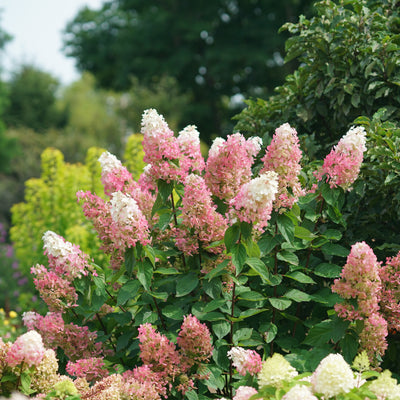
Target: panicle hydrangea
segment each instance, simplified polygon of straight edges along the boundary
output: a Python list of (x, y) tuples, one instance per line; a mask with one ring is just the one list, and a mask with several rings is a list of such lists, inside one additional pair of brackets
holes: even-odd
[(177, 343), (179, 346), (182, 354), (185, 358), (186, 363), (191, 366), (196, 363), (205, 362), (211, 358), (213, 350), (212, 342), (210, 333), (206, 325), (199, 322), (195, 316), (189, 315), (184, 317), (184, 320), (177, 338)]
[(93, 386), (89, 387), (86, 391), (80, 393), (81, 399), (84, 400), (122, 400), (122, 388), (124, 381), (121, 374), (114, 374), (109, 376), (108, 376), (97, 382)]
[(351, 190), (351, 186), (358, 176), (363, 159), (363, 154), (366, 149), (366, 133), (364, 127), (352, 127), (333, 149), (325, 159), (321, 170), (316, 172), (316, 176), (319, 181), (326, 174), (326, 181), (329, 182), (331, 188), (339, 186), (346, 190)]
[(241, 347), (234, 347), (226, 353), (232, 361), (233, 365), (237, 370), (239, 374), (245, 376), (247, 372), (251, 375), (255, 375), (259, 373), (262, 367), (262, 363), (260, 355), (255, 351), (250, 349), (246, 350)]
[(39, 365), (43, 358), (45, 351), (41, 335), (37, 332), (32, 330), (18, 337), (12, 345), (9, 350), (6, 357), (6, 363), (11, 367), (15, 367), (20, 364), (23, 363), (29, 366), (33, 366)]
[(177, 139), (181, 152), (184, 157), (182, 161), (181, 166), (183, 170), (189, 173), (196, 172), (200, 173), (204, 170), (205, 166), (204, 158), (201, 153), (200, 144), (199, 133), (195, 125), (189, 125), (180, 131)]
[(49, 269), (71, 281), (77, 278), (81, 278), (82, 275), (87, 275), (90, 273), (96, 273), (93, 267), (90, 263), (90, 257), (81, 251), (79, 247), (67, 241), (61, 236), (51, 231), (46, 231), (42, 239), (44, 243), (44, 249), (49, 261)]
[(108, 152), (105, 152), (100, 156), (99, 161), (102, 166), (102, 182), (104, 186), (104, 191), (110, 198), (114, 192), (121, 192), (132, 197), (137, 203), (140, 210), (146, 217), (148, 221), (151, 221), (151, 212), (154, 201), (155, 200), (153, 196), (147, 188), (142, 187), (134, 180), (132, 175), (121, 163), (116, 157)]
[(278, 177), (276, 173), (272, 171), (268, 171), (246, 183), (241, 187), (239, 193), (229, 202), (230, 209), (228, 214), (233, 224), (236, 220), (248, 222), (253, 224), (254, 228), (260, 231), (267, 225), (271, 215), (273, 204), (278, 188)]
[(157, 188), (156, 182), (154, 178), (154, 174), (152, 172), (152, 166), (151, 164), (147, 164), (143, 169), (143, 171), (139, 178), (138, 183), (138, 184), (142, 191), (149, 192), (154, 192), (158, 189)]
[(139, 326), (138, 330), (139, 334), (138, 336), (139, 340), (140, 356), (144, 364), (148, 365), (153, 371), (158, 373), (161, 378), (171, 382), (179, 375), (181, 358), (173, 343), (168, 340), (165, 336), (158, 333), (148, 322)]
[(58, 361), (55, 352), (51, 349), (47, 349), (44, 353), (42, 361), (37, 365), (35, 370), (31, 376), (31, 389), (39, 393), (46, 393), (51, 390), (55, 383), (59, 380), (58, 369)]
[(397, 382), (396, 379), (392, 378), (390, 370), (385, 370), (380, 374), (378, 378), (371, 382), (368, 389), (376, 395), (378, 400), (400, 400), (400, 386)]
[(141, 132), (144, 136), (143, 141), (143, 148), (145, 155), (143, 161), (152, 165), (151, 170), (154, 180), (161, 179), (168, 182), (172, 180), (181, 181), (186, 177), (187, 171), (184, 171), (180, 164), (183, 158), (177, 139), (174, 135), (173, 131), (169, 128), (162, 115), (158, 114), (156, 110), (152, 109), (144, 110), (142, 118), (142, 125)]
[(395, 257), (387, 258), (386, 263), (379, 271), (379, 274), (382, 282), (382, 286), (380, 305), (381, 312), (384, 315), (388, 325), (388, 330), (400, 331), (400, 251)]
[(109, 374), (105, 366), (103, 358), (92, 357), (85, 359), (79, 359), (74, 362), (69, 361), (67, 364), (66, 369), (69, 375), (71, 375), (77, 378), (85, 378), (89, 382), (93, 382), (101, 379), (109, 375)]
[(386, 350), (388, 346), (386, 338), (388, 334), (387, 323), (385, 319), (378, 313), (373, 313), (364, 319), (364, 326), (362, 331), (360, 334), (360, 348), (365, 349), (371, 362), (378, 363), (380, 358), (384, 355)]
[(67, 308), (76, 306), (76, 302), (78, 298), (76, 291), (70, 280), (64, 278), (60, 276), (54, 271), (50, 271), (42, 265), (37, 264), (31, 268), (31, 274), (35, 276), (34, 281), (35, 286), (44, 302), (46, 303), (50, 311), (62, 311)]
[[(197, 175), (191, 174), (185, 179), (185, 186), (184, 195), (182, 199), (182, 205), (181, 209), (182, 213), (180, 217), (181, 223), (175, 231), (175, 238), (177, 247), (186, 254), (190, 255), (198, 253), (200, 243), (204, 249), (213, 242), (219, 241), (223, 239), (227, 227), (227, 223), (223, 216), (216, 211), (216, 207), (212, 201), (210, 192), (207, 188), (203, 178)], [(218, 246), (209, 249), (210, 252), (217, 253), (221, 251), (222, 247)]]
[(313, 373), (311, 377), (311, 382), (314, 393), (323, 395), (324, 397), (329, 398), (342, 394), (347, 393), (356, 386), (356, 381), (352, 370), (340, 354), (330, 354), (324, 358)]
[(258, 375), (258, 382), (259, 388), (270, 385), (279, 388), (285, 380), (289, 380), (294, 377), (298, 375), (298, 373), (295, 368), (291, 366), (289, 362), (279, 353), (274, 353), (272, 357), (270, 357), (262, 363), (262, 367)]
[[(376, 257), (371, 248), (364, 242), (358, 242), (352, 246), (346, 263), (342, 270), (340, 279), (336, 279), (332, 287), (332, 291), (338, 293), (342, 298), (347, 299), (353, 298), (357, 299), (358, 305), (358, 315), (363, 317), (379, 311), (379, 295), (382, 288), (379, 272), (380, 267)], [(340, 317), (348, 319), (345, 309), (341, 309), (339, 313)]]
[(294, 386), (282, 397), (282, 400), (317, 400), (319, 399), (315, 396), (313, 394), (310, 387), (305, 385), (299, 384), (298, 384)]
[(137, 382), (144, 384), (146, 383), (152, 385), (160, 396), (167, 397), (167, 385), (168, 381), (158, 373), (153, 371), (149, 365), (144, 364), (138, 367), (135, 367), (133, 371), (126, 371), (123, 375), (127, 381), (130, 377), (134, 378)]
[(121, 192), (116, 192), (112, 194), (110, 202), (110, 214), (113, 222), (112, 227), (112, 241), (119, 249), (124, 250), (130, 247), (134, 247), (138, 241), (143, 245), (150, 243), (149, 234), (149, 229), (147, 221), (145, 217), (140, 210), (136, 202), (132, 197)]
[(206, 167), (206, 172), (204, 178), (208, 187), (215, 196), (227, 202), (236, 196), (243, 184), (250, 181), (252, 174), (251, 168), (255, 157), (260, 150), (262, 142), (260, 138), (251, 138), (247, 140), (239, 132), (228, 136), (226, 140), (219, 138), (215, 139), (209, 151)]
[(256, 389), (252, 387), (248, 386), (240, 386), (236, 391), (235, 395), (233, 398), (233, 400), (247, 400), (253, 395), (258, 393)]
[(149, 244), (149, 237), (148, 224), (146, 219), (139, 209), (135, 200), (131, 197), (120, 192), (113, 193), (111, 200), (107, 202), (92, 193), (79, 191), (77, 194), (78, 200), (83, 201), (83, 211), (85, 216), (92, 221), (94, 227), (102, 243), (101, 249), (106, 253), (111, 255), (111, 268), (118, 269), (123, 262), (126, 248), (136, 245), (138, 241), (144, 245)]
[(125, 399), (140, 400), (161, 400), (160, 394), (158, 392), (155, 386), (149, 381), (139, 382), (133, 379), (123, 382), (121, 389), (121, 394), (122, 394), (121, 398)]
[(269, 171), (273, 171), (277, 173), (278, 177), (278, 191), (274, 203), (275, 210), (282, 210), (292, 207), (299, 197), (306, 193), (302, 188), (298, 176), (301, 170), (300, 162), (302, 157), (296, 130), (286, 123), (277, 128), (270, 144), (267, 148), (266, 154), (261, 160), (264, 165), (259, 174)]

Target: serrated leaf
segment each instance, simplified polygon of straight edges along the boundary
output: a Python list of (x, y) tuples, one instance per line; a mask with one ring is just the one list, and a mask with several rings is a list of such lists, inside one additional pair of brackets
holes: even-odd
[(280, 232), (287, 242), (292, 243), (294, 238), (294, 226), (292, 221), (291, 218), (286, 215), (282, 214), (279, 214), (277, 218), (277, 224), (279, 232)]
[(230, 252), (233, 245), (236, 244), (239, 239), (240, 235), (240, 227), (236, 224), (230, 226), (225, 232), (224, 238), (224, 242), (228, 253), (229, 252)]
[(215, 299), (206, 304), (206, 305), (203, 310), (203, 312), (208, 312), (213, 311), (226, 304), (226, 300), (224, 299)]
[(259, 275), (264, 282), (269, 284), (271, 283), (270, 278), (270, 273), (267, 267), (262, 260), (261, 260), (257, 258), (249, 258), (246, 260), (246, 264), (250, 266), (252, 269), (254, 271)]
[(137, 277), (140, 282), (147, 291), (151, 290), (150, 289), (152, 279), (153, 275), (153, 266), (149, 259), (145, 258), (142, 262), (137, 263)]
[(219, 339), (223, 338), (224, 337), (229, 333), (231, 328), (231, 324), (227, 321), (217, 321), (212, 324), (212, 330), (216, 335), (218, 338)]
[(174, 275), (179, 274), (179, 271), (178, 271), (174, 268), (171, 267), (171, 268), (162, 267), (157, 269), (153, 272), (156, 274), (167, 275)]
[(338, 244), (330, 243), (325, 243), (321, 248), (324, 254), (337, 256), (346, 257), (349, 255), (350, 251), (346, 248)]
[(232, 263), (235, 265), (236, 269), (236, 275), (239, 275), (242, 269), (244, 264), (247, 257), (247, 254), (245, 246), (241, 243), (237, 243), (232, 247), (231, 251), (232, 255)]
[(188, 274), (181, 276), (178, 280), (176, 286), (176, 295), (177, 297), (181, 297), (186, 295), (193, 291), (198, 285), (199, 281), (197, 276), (193, 273), (188, 273)]
[(274, 340), (277, 334), (278, 330), (277, 326), (271, 322), (269, 322), (265, 324), (264, 323), (261, 327), (260, 325), (260, 331), (262, 331), (265, 342), (268, 343), (272, 342), (272, 340)]
[(326, 320), (319, 323), (313, 326), (309, 331), (307, 336), (304, 341), (304, 343), (313, 346), (320, 346), (327, 343), (331, 340), (335, 342), (339, 341), (344, 335), (349, 324), (349, 321), (344, 321), (338, 318)]
[(323, 263), (321, 263), (315, 268), (314, 273), (315, 275), (320, 276), (326, 278), (338, 278), (340, 275), (342, 271), (342, 267), (339, 266), (335, 264)]
[(184, 311), (181, 307), (177, 307), (174, 305), (168, 305), (162, 309), (162, 314), (168, 318), (175, 320), (182, 320), (184, 315)]
[(233, 333), (233, 343), (234, 345), (238, 345), (240, 341), (248, 339), (251, 337), (253, 330), (252, 328), (242, 328)]
[(261, 294), (255, 291), (247, 291), (242, 293), (237, 297), (242, 300), (253, 301), (260, 301), (265, 300), (265, 297)]
[(327, 229), (322, 235), (328, 239), (333, 240), (340, 240), (342, 236), (342, 234), (339, 230), (333, 229)]
[(136, 261), (133, 247), (131, 247), (127, 249), (125, 253), (125, 266), (127, 274), (129, 277), (131, 276), (136, 263)]
[(299, 264), (299, 260), (296, 254), (288, 250), (281, 250), (281, 251), (277, 253), (277, 258), (282, 261), (284, 261), (288, 263), (296, 266)]
[(160, 194), (163, 201), (166, 202), (166, 201), (172, 192), (174, 185), (173, 183), (167, 183), (166, 181), (162, 180), (158, 180), (157, 185), (158, 189), (158, 193)]
[(316, 235), (305, 228), (301, 226), (295, 226), (294, 233), (295, 237), (305, 240), (310, 241), (312, 241), (315, 237), (316, 239)]

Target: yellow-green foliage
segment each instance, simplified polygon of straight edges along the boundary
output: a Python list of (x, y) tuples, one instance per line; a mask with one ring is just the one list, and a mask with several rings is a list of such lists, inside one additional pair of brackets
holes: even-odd
[(76, 192), (80, 190), (90, 190), (102, 197), (103, 188), (100, 182), (101, 168), (97, 160), (104, 150), (99, 148), (90, 148), (87, 154), (85, 165), (65, 163), (63, 155), (60, 151), (52, 148), (48, 148), (41, 154), (41, 161), (42, 173), (40, 178), (30, 179), (25, 183), (25, 197), (24, 202), (12, 206), (12, 227), (10, 232), (16, 255), (24, 271), (28, 271), (33, 264), (46, 262), (43, 253), (42, 236), (47, 230), (51, 230), (74, 243), (79, 243), (82, 250), (99, 262), (104, 261), (104, 256), (99, 250), (99, 241), (90, 223), (84, 216), (80, 206), (77, 202)]
[(140, 176), (143, 171), (145, 164), (143, 160), (144, 154), (142, 143), (143, 139), (143, 134), (133, 134), (128, 137), (126, 145), (124, 156), (125, 161), (124, 163), (126, 167), (132, 174), (135, 180), (138, 180)]

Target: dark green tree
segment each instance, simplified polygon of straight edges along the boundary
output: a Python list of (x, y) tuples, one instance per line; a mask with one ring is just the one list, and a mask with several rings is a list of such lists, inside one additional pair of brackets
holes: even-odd
[(42, 132), (47, 129), (57, 126), (61, 121), (61, 117), (55, 106), (56, 102), (56, 93), (59, 87), (59, 81), (50, 74), (39, 69), (31, 65), (22, 65), (13, 73), (8, 83), (9, 101), (5, 114), (5, 123), (10, 127), (28, 127), (38, 132)]
[(385, 118), (400, 122), (400, 116), (400, 2), (396, 0), (340, 0), (336, 1), (324, 0), (315, 4), (316, 15), (311, 19), (301, 16), (298, 23), (288, 23), (282, 28), (292, 33), (286, 44), (286, 61), (297, 59), (301, 64), (293, 73), (287, 76), (284, 84), (276, 88), (276, 94), (267, 99), (249, 100), (248, 105), (237, 118), (239, 122), (236, 128), (251, 135), (271, 136), (276, 127), (288, 121), (302, 134), (309, 136), (314, 135), (323, 152), (343, 135), (355, 118), (361, 115), (371, 118), (380, 108), (385, 107), (387, 111)]
[[(233, 96), (267, 95), (291, 69), (291, 65), (281, 68), (285, 35), (277, 35), (278, 28), (286, 21), (294, 21), (299, 13), (307, 11), (312, 0), (288, 0), (278, 3), (272, 0), (219, 0), (206, 2), (201, 0), (170, 0), (161, 2), (138, 0), (106, 1), (101, 10), (95, 11), (85, 7), (67, 26), (64, 39), (66, 55), (76, 58), (78, 69), (91, 71), (102, 86), (120, 90), (130, 89), (132, 77), (136, 76), (141, 84), (151, 83), (156, 77), (169, 76), (176, 78), (183, 93), (190, 91), (193, 100), (184, 113), (187, 119), (181, 123), (195, 122), (203, 134), (221, 134), (221, 129), (228, 116), (238, 111), (237, 104), (231, 101)], [(226, 126), (226, 132), (230, 132), (231, 126)]]

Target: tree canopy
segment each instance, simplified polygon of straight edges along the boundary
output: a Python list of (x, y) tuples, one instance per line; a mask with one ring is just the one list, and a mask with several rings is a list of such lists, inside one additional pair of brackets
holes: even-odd
[(299, 14), (308, 10), (312, 0), (291, 0), (281, 3), (270, 0), (220, 0), (209, 2), (200, 1), (170, 0), (162, 2), (152, 2), (140, 0), (106, 1), (99, 11), (83, 8), (66, 27), (64, 39), (66, 54), (75, 58), (78, 69), (92, 72), (101, 86), (123, 91), (130, 87), (132, 77), (137, 77), (142, 84), (150, 83), (156, 78), (168, 76), (175, 77), (183, 93), (190, 91), (193, 101), (185, 113), (189, 122), (195, 121), (201, 131), (220, 133), (222, 122), (234, 107), (230, 99), (237, 94), (245, 96), (266, 94), (282, 81), (289, 68), (282, 68), (282, 58), (285, 35), (278, 36), (277, 31), (284, 22), (295, 20)]

